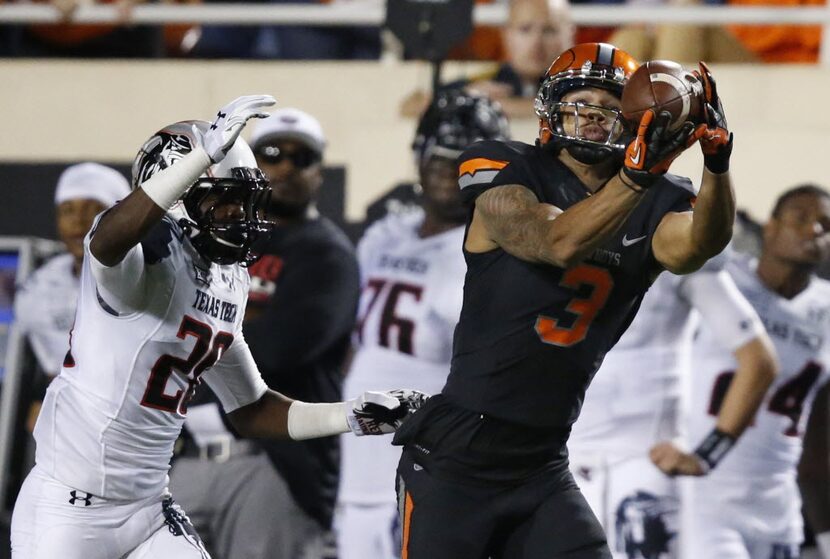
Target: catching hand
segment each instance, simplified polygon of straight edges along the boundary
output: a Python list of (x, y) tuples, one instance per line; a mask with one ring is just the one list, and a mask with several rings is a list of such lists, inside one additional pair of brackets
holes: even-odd
[(639, 125), (636, 137), (627, 147), (623, 169), (625, 176), (623, 180), (626, 184), (630, 181), (642, 188), (648, 188), (666, 173), (674, 159), (701, 137), (707, 127), (701, 125), (697, 129), (692, 122), (685, 122), (676, 130), (670, 132), (671, 114), (666, 110), (657, 115), (651, 109), (644, 113)]
[(733, 135), (728, 129), (722, 102), (717, 92), (716, 84), (711, 72), (706, 64), (702, 60), (699, 64), (700, 71), (696, 73), (703, 84), (704, 90), (704, 111), (703, 120), (706, 124), (705, 134), (699, 139), (704, 158), (704, 164), (710, 172), (719, 174), (728, 171), (733, 141)]
[(701, 476), (706, 474), (707, 470), (701, 462), (701, 460), (697, 455), (685, 452), (676, 447), (672, 442), (662, 442), (654, 446), (649, 453), (651, 461), (665, 474), (673, 477), (678, 475), (687, 476)]
[(207, 132), (202, 135), (193, 127), (197, 137), (201, 138), (202, 145), (213, 163), (217, 163), (223, 159), (238, 137), (248, 120), (252, 118), (264, 118), (269, 115), (262, 110), (273, 105), (277, 102), (271, 95), (251, 95), (237, 98), (220, 109), (217, 113)]
[(419, 409), (430, 396), (417, 390), (403, 389), (383, 392), (366, 391), (359, 397), (347, 403), (347, 419), (352, 431), (358, 436), (367, 435), (376, 435), (392, 433), (401, 425), (408, 415)]

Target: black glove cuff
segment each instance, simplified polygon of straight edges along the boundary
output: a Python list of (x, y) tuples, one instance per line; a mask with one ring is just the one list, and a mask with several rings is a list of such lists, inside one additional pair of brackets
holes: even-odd
[(707, 170), (714, 174), (720, 174), (725, 173), (729, 170), (729, 166), (733, 143), (733, 137), (730, 132), (728, 143), (718, 150), (718, 153), (713, 155), (704, 155), (704, 164)]
[(623, 168), (623, 173), (620, 177), (623, 183), (636, 192), (639, 192), (632, 187), (631, 183), (633, 183), (642, 189), (648, 189), (663, 176), (660, 174), (653, 174), (646, 171), (631, 169), (625, 166)]
[(734, 437), (715, 428), (707, 436), (693, 452), (706, 466), (710, 470), (716, 467), (717, 465), (734, 445), (736, 441)]

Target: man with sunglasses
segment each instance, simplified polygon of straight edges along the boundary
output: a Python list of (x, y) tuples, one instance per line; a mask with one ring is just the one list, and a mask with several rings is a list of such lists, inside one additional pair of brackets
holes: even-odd
[[(270, 237), (255, 248), (262, 256), (250, 267), (251, 285), (243, 329), (248, 345), (268, 387), (308, 402), (331, 402), (340, 400), (342, 379), (341, 365), (348, 347), (359, 294), (358, 269), (353, 247), (342, 231), (316, 211), (315, 203), (322, 180), (322, 157), (326, 139), (316, 118), (297, 109), (284, 108), (255, 123), (251, 143), (258, 166), (270, 181), (271, 195), (266, 210), (268, 219), (277, 223)], [(333, 436), (310, 443), (256, 442), (236, 439), (224, 426), (216, 401), (199, 400), (205, 405), (192, 406), (185, 426), (193, 439), (187, 442), (171, 476), (172, 486), (212, 552), (225, 559), (285, 559), (325, 557), (339, 476), (339, 443)], [(205, 484), (215, 484), (224, 488), (205, 494)]]

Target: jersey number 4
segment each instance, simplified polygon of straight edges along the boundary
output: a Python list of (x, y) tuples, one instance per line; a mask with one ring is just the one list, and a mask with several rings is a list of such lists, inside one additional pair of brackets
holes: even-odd
[(575, 297), (570, 300), (564, 310), (576, 317), (570, 327), (560, 327), (560, 319), (543, 315), (538, 316), (535, 326), (535, 330), (542, 341), (546, 343), (562, 347), (570, 347), (584, 340), (593, 321), (606, 303), (614, 285), (613, 279), (609, 271), (603, 268), (582, 264), (569, 269), (564, 273), (559, 285), (575, 291), (586, 285), (592, 288), (589, 296), (584, 298)]
[[(812, 388), (820, 377), (822, 366), (814, 362), (808, 362), (800, 372), (777, 388), (770, 398), (767, 407), (769, 412), (787, 417), (791, 422), (783, 433), (788, 436), (796, 436), (800, 434), (798, 430), (801, 417), (804, 411), (804, 403)], [(735, 374), (734, 370), (719, 374), (715, 381), (709, 406), (708, 413), (714, 416), (718, 415), (727, 391)]]
[[(189, 316), (185, 315), (180, 325), (177, 337), (183, 340), (189, 336), (197, 339), (188, 357), (184, 359), (167, 354), (160, 357), (152, 367), (141, 405), (185, 416), (187, 410), (187, 405), (201, 381), (200, 376), (205, 370), (214, 365), (221, 355), (233, 342), (233, 334), (221, 331), (214, 336), (210, 326)], [(186, 390), (179, 389), (173, 394), (169, 395), (165, 393), (168, 381), (175, 370), (187, 378), (188, 386)]]

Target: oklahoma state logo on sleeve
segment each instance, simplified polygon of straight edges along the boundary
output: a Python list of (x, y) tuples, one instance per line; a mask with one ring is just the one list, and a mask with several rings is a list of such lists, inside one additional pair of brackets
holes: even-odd
[(479, 184), (487, 184), (493, 181), (498, 173), (509, 164), (509, 162), (484, 158), (474, 158), (462, 163), (459, 168), (459, 176), (458, 183), (461, 190), (469, 186)]

